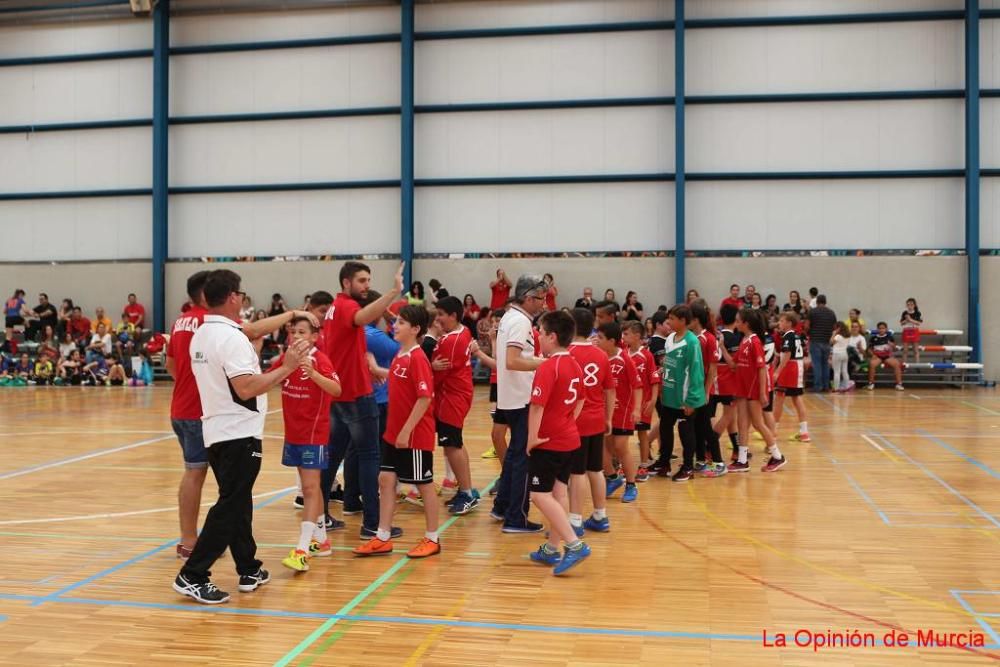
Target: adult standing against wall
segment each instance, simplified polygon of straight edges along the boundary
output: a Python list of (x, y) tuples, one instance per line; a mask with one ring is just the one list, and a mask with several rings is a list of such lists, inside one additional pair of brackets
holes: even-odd
[(262, 463), (262, 439), (267, 407), (267, 392), (296, 370), (308, 353), (307, 344), (299, 342), (286, 349), (282, 366), (273, 372), (262, 375), (256, 350), (241, 328), (239, 314), (243, 295), (240, 276), (230, 270), (215, 270), (206, 277), (203, 292), (208, 309), (203, 322), (190, 341), (191, 364), (202, 406), (203, 439), (208, 451), (207, 458), (219, 485), (219, 499), (208, 512), (202, 532), (189, 557), (174, 581), (174, 590), (199, 602), (213, 604), (226, 602), (230, 597), (210, 582), (210, 568), (228, 548), (235, 563), (241, 592), (251, 592), (271, 579), (256, 556), (256, 545), (252, 532), (252, 490)]
[[(341, 267), (339, 277), (341, 290), (327, 312), (322, 331), (322, 350), (330, 359), (342, 382), (341, 396), (332, 399), (330, 435), (328, 443), (329, 465), (321, 480), (323, 497), (328, 504), (334, 475), (351, 448), (350, 461), (356, 465), (345, 468), (345, 504), (359, 493), (362, 499), (363, 522), (360, 531), (360, 539), (372, 539), (379, 526), (379, 476), (380, 453), (379, 411), (373, 391), (367, 356), (366, 325), (377, 321), (403, 290), (403, 263), (397, 269), (393, 288), (373, 301), (368, 302), (372, 272), (366, 264), (350, 260)], [(399, 537), (402, 532), (394, 529), (392, 537)]]
[(490, 308), (491, 312), (498, 309), (503, 309), (507, 304), (510, 298), (511, 283), (506, 274), (502, 268), (496, 269), (496, 280), (490, 282), (491, 295)]
[(820, 294), (816, 296), (816, 306), (808, 311), (809, 350), (813, 371), (813, 392), (824, 392), (829, 388), (831, 339), (838, 320), (833, 310), (827, 307), (827, 300), (825, 295)]
[(530, 401), (534, 372), (544, 359), (535, 356), (535, 343), (532, 328), (532, 319), (544, 309), (549, 285), (538, 274), (525, 274), (518, 278), (512, 305), (499, 323), (496, 348), (498, 397), (497, 404), (497, 416), (510, 428), (511, 436), (505, 457), (491, 516), (503, 522), (502, 530), (506, 533), (532, 533), (542, 531), (542, 525), (528, 521), (529, 502), (527, 478), (528, 470), (527, 444), (528, 432), (528, 405)]
[(556, 300), (559, 292), (554, 282), (554, 276), (550, 273), (545, 273), (543, 278), (549, 286), (546, 295), (546, 311), (552, 312), (558, 309)]

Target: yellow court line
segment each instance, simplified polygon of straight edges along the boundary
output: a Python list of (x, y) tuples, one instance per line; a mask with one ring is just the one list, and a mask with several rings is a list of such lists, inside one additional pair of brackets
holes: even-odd
[(900, 460), (895, 457), (888, 451), (868, 436), (865, 434), (861, 434), (861, 437), (869, 444), (886, 456), (895, 463), (899, 464)]
[(711, 511), (703, 501), (698, 497), (693, 484), (688, 486), (689, 497), (706, 517), (729, 533), (775, 554), (785, 559), (802, 565), (809, 569), (827, 574), (835, 578), (858, 585), (871, 590), (939, 609), (974, 618), (977, 616), (962, 608), (931, 600), (876, 584), (863, 579), (846, 574), (787, 552), (742, 531), (734, 527)]
[[(441, 625), (436, 627), (429, 633), (421, 644), (417, 647), (404, 664), (404, 667), (413, 667), (418, 664), (418, 661), (429, 648), (437, 641), (438, 637), (449, 628), (445, 625)], [(468, 593), (464, 593), (461, 597), (458, 602), (445, 612), (443, 619), (453, 619), (455, 614), (463, 607), (468, 598)]]

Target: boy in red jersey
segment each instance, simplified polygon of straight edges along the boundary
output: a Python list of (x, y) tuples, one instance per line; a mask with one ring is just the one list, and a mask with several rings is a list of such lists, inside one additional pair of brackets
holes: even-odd
[(411, 558), (423, 558), (440, 553), (436, 494), (433, 484), (433, 452), (435, 444), (434, 419), (432, 405), (434, 385), (432, 368), (419, 343), (428, 329), (429, 315), (425, 307), (408, 305), (402, 308), (396, 321), (396, 338), (401, 350), (394, 359), (389, 372), (389, 398), (386, 429), (383, 435), (380, 486), (380, 510), (378, 527), (375, 537), (353, 551), (360, 556), (385, 555), (392, 553), (391, 530), (396, 501), (396, 481), (416, 485), (422, 497), (426, 523), (425, 537), (406, 554)]
[(650, 446), (649, 439), (653, 409), (657, 399), (657, 393), (660, 383), (659, 373), (651, 352), (641, 345), (644, 328), (641, 322), (631, 321), (623, 324), (623, 343), (635, 367), (640, 380), (642, 390), (641, 415), (635, 426), (639, 443), (640, 455), (636, 477), (636, 482), (647, 482), (650, 474), (643, 464), (650, 459)]
[[(326, 446), (329, 433), (329, 406), (331, 398), (341, 394), (340, 381), (328, 357), (315, 347), (320, 331), (307, 317), (296, 317), (291, 322), (290, 339), (293, 344), (304, 340), (310, 347), (308, 356), (303, 359), (299, 370), (289, 375), (282, 383), (282, 409), (285, 428), (285, 439), (282, 460), (284, 466), (297, 468), (302, 487), (304, 520), (300, 523), (300, 535), (297, 545), (281, 563), (288, 568), (301, 572), (309, 570), (308, 560), (310, 556), (329, 556), (332, 552), (326, 533), (320, 485), (321, 471), (327, 467)], [(283, 355), (271, 365), (269, 372), (282, 368)]]
[(436, 426), (439, 446), (443, 448), (446, 458), (455, 474), (458, 485), (458, 491), (448, 506), (451, 514), (464, 515), (479, 505), (479, 492), (473, 487), (468, 451), (464, 449), (463, 430), (464, 423), (472, 404), (473, 388), (471, 365), (472, 336), (468, 328), (461, 324), (463, 305), (457, 297), (448, 296), (436, 301), (436, 319), (443, 333), (434, 350), (431, 364), (434, 373)]
[[(581, 384), (583, 377), (580, 367), (567, 350), (576, 330), (576, 324), (570, 315), (561, 311), (546, 313), (541, 319), (539, 346), (546, 359), (535, 372), (529, 407), (528, 427), (529, 481), (532, 501), (550, 523), (549, 540), (529, 555), (533, 561), (554, 566), (554, 575), (562, 574), (590, 555), (590, 548), (579, 539), (568, 519), (565, 507), (574, 451), (580, 448), (580, 439), (576, 421), (584, 407)], [(560, 540), (566, 545), (561, 560), (559, 555)]]
[(774, 418), (776, 429), (780, 422), (783, 412), (784, 397), (790, 398), (799, 420), (799, 431), (789, 439), (805, 442), (811, 441), (808, 431), (806, 408), (803, 398), (804, 386), (804, 341), (795, 331), (799, 317), (792, 311), (786, 311), (780, 316), (778, 325), (782, 338), (780, 361), (775, 372), (776, 377)]
[[(577, 536), (582, 536), (584, 529), (602, 532), (609, 532), (610, 526), (606, 511), (606, 488), (603, 476), (604, 438), (611, 434), (615, 395), (615, 387), (607, 355), (588, 340), (593, 329), (594, 316), (591, 310), (584, 308), (576, 308), (571, 313), (576, 329), (576, 335), (569, 347), (569, 353), (577, 361), (583, 373), (582, 390), (584, 406), (577, 419), (577, 427), (580, 434), (580, 447), (574, 453), (571, 469), (569, 515), (570, 522)], [(583, 522), (582, 511), (588, 484), (591, 494), (594, 510), (590, 518)]]
[(736, 359), (742, 339), (742, 334), (735, 330), (735, 322), (738, 311), (737, 307), (727, 304), (720, 309), (719, 320), (721, 324), (718, 333), (718, 343), (720, 358), (717, 369), (716, 392), (710, 403), (711, 414), (715, 413), (718, 405), (723, 405), (723, 415), (715, 422), (714, 429), (721, 439), (722, 434), (728, 432), (732, 451), (731, 462), (737, 462), (739, 445), (738, 432), (738, 418), (735, 399), (741, 392), (737, 371)]
[[(606, 449), (621, 462), (625, 473), (625, 481), (614, 471), (608, 474), (605, 496), (609, 497), (624, 484), (626, 488), (622, 497), (622, 502), (633, 502), (637, 499), (638, 493), (635, 483), (637, 467), (629, 448), (629, 440), (634, 431), (635, 424), (641, 417), (642, 383), (629, 356), (623, 353), (619, 347), (621, 340), (621, 328), (618, 323), (608, 322), (598, 326), (597, 335), (597, 346), (608, 356), (611, 373), (615, 383), (615, 406), (612, 418), (612, 433), (605, 440)], [(610, 455), (605, 458), (610, 463)]]

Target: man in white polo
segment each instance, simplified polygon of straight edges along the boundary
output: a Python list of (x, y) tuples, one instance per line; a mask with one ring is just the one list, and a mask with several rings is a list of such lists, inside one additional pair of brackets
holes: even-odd
[(241, 278), (230, 270), (215, 270), (208, 275), (202, 292), (209, 310), (190, 343), (191, 364), (202, 406), (202, 430), (209, 463), (218, 483), (219, 499), (207, 514), (202, 531), (187, 561), (173, 583), (174, 590), (207, 605), (227, 602), (230, 596), (210, 582), (210, 568), (228, 547), (235, 563), (241, 592), (250, 592), (269, 581), (269, 575), (256, 556), (256, 544), (252, 535), (253, 486), (261, 468), (262, 454), (261, 441), (267, 409), (267, 391), (280, 383), (297, 368), (307, 352), (305, 343), (289, 346), (280, 369), (262, 375), (255, 348), (242, 330), (239, 312), (245, 295), (240, 289)]
[(535, 343), (532, 321), (545, 307), (545, 299), (549, 286), (540, 275), (526, 274), (518, 278), (512, 305), (499, 324), (496, 347), (498, 396), (497, 405), (497, 417), (510, 428), (511, 434), (491, 515), (494, 519), (503, 521), (502, 531), (506, 533), (526, 533), (541, 532), (542, 525), (528, 521), (529, 508), (527, 439), (528, 435), (528, 405), (530, 401), (534, 373), (544, 360), (535, 356)]

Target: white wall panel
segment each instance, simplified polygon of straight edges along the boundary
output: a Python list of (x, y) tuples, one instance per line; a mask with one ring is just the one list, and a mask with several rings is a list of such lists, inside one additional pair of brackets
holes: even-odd
[(0, 59), (11, 58), (100, 52), (152, 48), (153, 37), (152, 20), (129, 19), (121, 21), (84, 21), (60, 23), (43, 23), (32, 25), (12, 25), (0, 27)]
[(399, 178), (399, 119), (395, 115), (328, 119), (197, 125), (177, 125), (170, 128), (170, 157), (171, 185), (246, 184)]
[(1000, 249), (1000, 178), (991, 177), (981, 179), (980, 188), (981, 213), (980, 218), (980, 244), (983, 249)]
[(426, 114), (416, 117), (416, 177), (541, 175), (562, 174), (670, 172), (674, 169), (673, 107), (636, 107), (632, 108)]
[(673, 0), (490, 0), (488, 1), (423, 3), (416, 5), (416, 29), (420, 31), (578, 24), (631, 21), (668, 20), (673, 18)]
[(776, 249), (807, 249), (954, 248), (963, 246), (963, 183), (961, 179), (901, 179), (876, 181), (689, 182), (687, 192), (687, 245), (691, 250)]
[(150, 58), (131, 59), (0, 68), (0, 125), (152, 117), (152, 70)]
[(439, 187), (418, 187), (415, 200), (415, 249), (417, 253), (654, 250), (672, 249), (674, 240), (674, 189), (671, 183), (616, 183), (612, 184)]
[(738, 171), (962, 168), (964, 160), (964, 113), (962, 100), (901, 101), (711, 105), (690, 105), (686, 114), (687, 166), (690, 171)]
[(398, 6), (387, 5), (317, 10), (294, 9), (282, 12), (240, 13), (221, 13), (217, 15), (202, 15), (172, 18), (170, 30), (171, 46), (181, 46), (320, 38), (370, 34), (396, 33), (400, 32), (400, 12)]
[(352, 190), (264, 193), (246, 193), (172, 196), (170, 200), (170, 257), (353, 254), (399, 252), (399, 191), (395, 189)]
[(442, 103), (671, 95), (673, 90), (673, 34), (667, 31), (643, 31), (639, 32), (428, 41), (416, 43), (416, 95), (418, 104)]
[(148, 258), (151, 253), (151, 197), (133, 197), (121, 198), (102, 198), (70, 199), (35, 201), (0, 201), (0, 227), (3, 231), (4, 241), (0, 246), (0, 261), (45, 261), (103, 259), (125, 259)]
[(0, 135), (0, 192), (26, 192), (151, 187), (151, 133), (149, 128), (120, 128), (114, 129)]
[(400, 46), (392, 43), (179, 56), (172, 56), (170, 66), (171, 88), (171, 115), (181, 115), (282, 111), (308, 109), (398, 105), (400, 97)]
[(963, 87), (963, 25), (961, 21), (926, 22), (689, 30), (686, 36), (686, 69), (688, 94), (776, 93), (959, 88)]
[(840, 14), (942, 10), (964, 10), (963, 0), (706, 0), (686, 3), (686, 19), (699, 18), (777, 16)]

